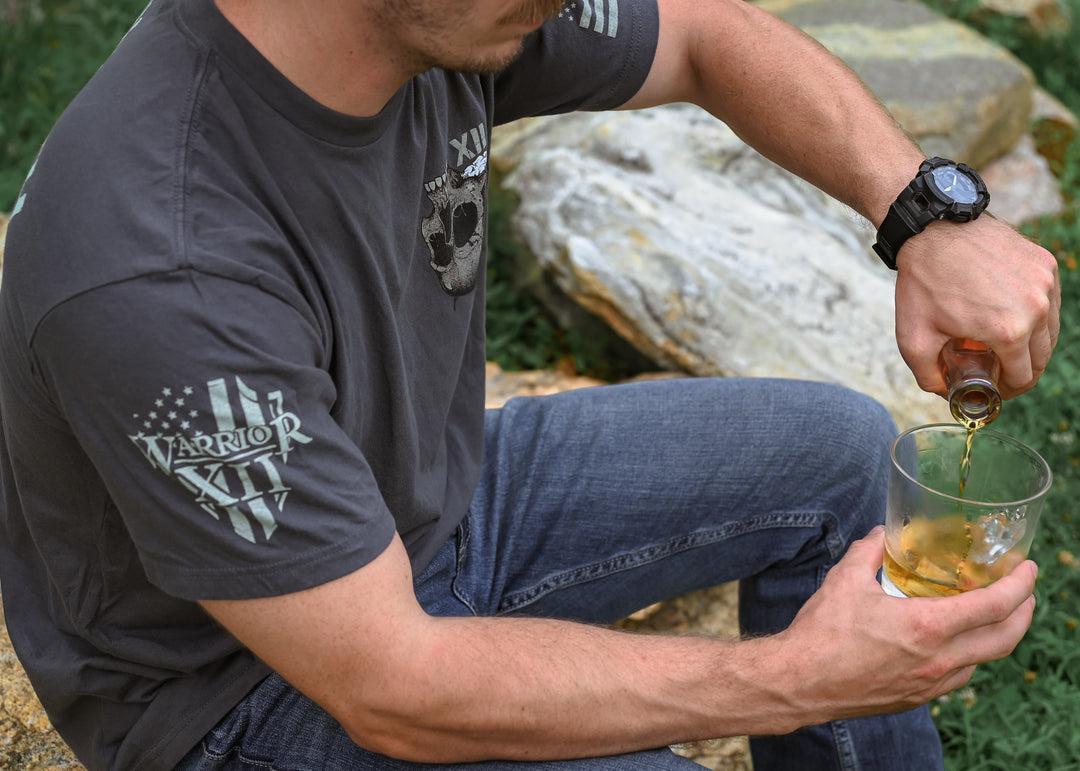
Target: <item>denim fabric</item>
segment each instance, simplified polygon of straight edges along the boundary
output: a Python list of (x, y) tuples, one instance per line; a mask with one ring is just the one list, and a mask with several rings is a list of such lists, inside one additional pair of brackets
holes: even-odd
[[(766, 634), (784, 629), (850, 543), (883, 520), (889, 446), (896, 430), (887, 413), (874, 401), (837, 386), (784, 380), (683, 379), (582, 390), (543, 398), (516, 399), (486, 415), (484, 469), (467, 519), (415, 583), (422, 606), (435, 615), (527, 615), (608, 623), (666, 597), (740, 578), (740, 623), (745, 634)], [(367, 769), (542, 769), (575, 770), (701, 768), (665, 750), (570, 762), (488, 763), (446, 766), (405, 763), (364, 751), (353, 744), (330, 716), (273, 675), (218, 725), (179, 767), (185, 769), (274, 769), (284, 771)], [(755, 771), (778, 769), (865, 771), (943, 768), (940, 742), (926, 708), (881, 717), (838, 721), (784, 736), (752, 738)]]

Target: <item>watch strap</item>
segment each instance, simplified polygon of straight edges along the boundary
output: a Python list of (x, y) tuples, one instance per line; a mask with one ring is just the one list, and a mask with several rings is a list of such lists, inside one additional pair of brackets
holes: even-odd
[(874, 251), (889, 269), (897, 270), (896, 256), (900, 248), (908, 238), (924, 229), (926, 225), (920, 225), (913, 215), (898, 201), (892, 204), (877, 233), (877, 240), (872, 247)]

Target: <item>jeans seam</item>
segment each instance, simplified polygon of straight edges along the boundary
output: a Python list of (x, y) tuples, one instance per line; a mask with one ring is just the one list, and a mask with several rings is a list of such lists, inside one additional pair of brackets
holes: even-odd
[(818, 511), (794, 513), (774, 513), (729, 524), (717, 529), (701, 530), (675, 538), (663, 543), (615, 556), (609, 559), (550, 576), (528, 588), (506, 595), (498, 606), (497, 613), (504, 614), (515, 612), (552, 592), (661, 560), (677, 553), (712, 544), (730, 537), (777, 527), (803, 527), (820, 523), (826, 519), (834, 519), (829, 512)]
[(254, 759), (245, 755), (241, 747), (235, 746), (230, 747), (227, 752), (221, 753), (215, 752), (208, 747), (204, 740), (202, 750), (204, 758), (215, 762), (219, 762), (231, 756), (235, 755), (239, 761), (252, 766), (257, 766), (272, 770), (277, 769), (273, 761), (266, 761)]
[(859, 764), (851, 736), (845, 720), (835, 720), (830, 724), (839, 763), (842, 771), (859, 771)]

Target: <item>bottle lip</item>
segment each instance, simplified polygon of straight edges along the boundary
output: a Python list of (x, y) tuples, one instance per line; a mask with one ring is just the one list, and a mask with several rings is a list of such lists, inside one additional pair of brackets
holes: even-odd
[(957, 391), (973, 389), (977, 387), (992, 391), (996, 393), (997, 389), (994, 381), (986, 377), (972, 376), (961, 379), (950, 386), (950, 393)]
[[(949, 407), (954, 419), (969, 429), (977, 429), (985, 426), (994, 421), (1000, 412), (1001, 402), (997, 389), (991, 381), (977, 378), (971, 378), (949, 390), (948, 401)], [(973, 396), (976, 403), (972, 404)]]

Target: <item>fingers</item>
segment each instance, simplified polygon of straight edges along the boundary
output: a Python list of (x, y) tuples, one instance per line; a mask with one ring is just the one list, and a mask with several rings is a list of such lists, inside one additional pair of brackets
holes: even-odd
[(914, 376), (919, 389), (946, 397), (947, 387), (938, 362), (938, 356), (942, 348), (949, 341), (949, 336), (939, 331), (936, 326), (928, 323), (929, 313), (927, 306), (914, 300), (905, 300), (914, 294), (910, 292), (905, 294), (904, 290), (909, 281), (898, 278), (896, 288), (896, 317), (895, 334), (900, 354)]
[(1027, 560), (1019, 565), (1010, 573), (989, 586), (963, 593), (953, 597), (949, 613), (955, 634), (984, 626), (990, 626), (1006, 621), (1018, 610), (1032, 603), (1038, 568), (1033, 561)]
[(904, 246), (908, 250), (896, 281), (896, 336), (902, 354), (923, 390), (944, 395), (946, 387), (937, 365), (938, 355), (947, 339), (963, 337), (981, 341), (995, 350), (1001, 363), (1000, 390), (1006, 399), (1031, 389), (1047, 366), (1059, 333), (1060, 286), (1056, 257), (995, 219), (982, 218), (970, 224), (937, 223)]
[(1034, 591), (1037, 567), (1032, 561), (1025, 561), (1009, 574), (990, 586), (951, 597), (907, 600), (916, 615), (913, 622), (918, 643), (939, 648), (939, 656), (936, 661), (940, 674), (945, 675), (966, 667), (1006, 657), (1013, 651), (1030, 626), (1035, 606)]
[(965, 651), (970, 664), (982, 663), (1001, 659), (1010, 655), (1029, 629), (1034, 613), (1035, 601), (1033, 596), (1028, 598), (1013, 610), (1011, 614), (998, 623), (977, 627), (956, 637), (956, 648)]
[(1031, 344), (1027, 339), (1011, 348), (1000, 346), (994, 350), (998, 357), (1001, 367), (1001, 372), (998, 383), (998, 389), (1002, 394), (1003, 398), (1011, 398), (1028, 390), (1035, 384), (1036, 378)]
[(1048, 266), (1044, 279), (1050, 283), (1045, 295), (1034, 297), (1035, 302), (1045, 302), (1045, 312), (1027, 339), (1017, 346), (1017, 358), (1007, 361), (1002, 357), (1002, 369), (999, 387), (1003, 397), (1008, 399), (1030, 390), (1036, 384), (1048, 365), (1053, 350), (1056, 345), (1060, 329), (1061, 288), (1055, 258), (1052, 266)]
[(877, 525), (865, 536), (852, 544), (840, 562), (850, 562), (859, 565), (873, 567), (875, 571), (881, 564), (884, 554), (884, 525)]
[(805, 698), (830, 715), (861, 715), (910, 708), (962, 686), (969, 680), (976, 665), (1009, 655), (1031, 624), (1036, 566), (1026, 561), (992, 586), (951, 597), (901, 599), (888, 596), (875, 582), (884, 552), (883, 527), (877, 527), (853, 544), (829, 573), (820, 589), (808, 600), (781, 639), (799, 651), (798, 660), (807, 674)]

